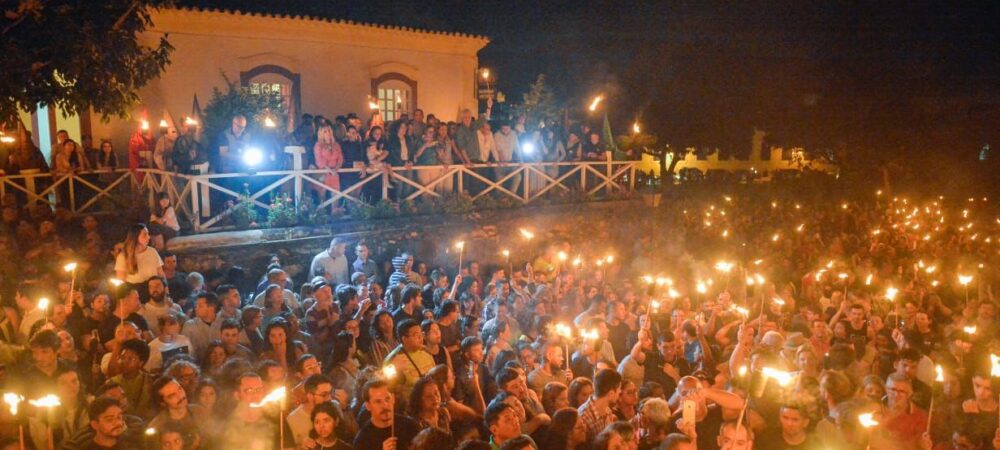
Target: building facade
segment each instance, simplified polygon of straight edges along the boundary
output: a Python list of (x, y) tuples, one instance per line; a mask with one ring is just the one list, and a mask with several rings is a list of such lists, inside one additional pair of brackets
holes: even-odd
[(152, 46), (165, 34), (174, 49), (170, 63), (159, 77), (140, 90), (142, 103), (136, 106), (131, 120), (113, 119), (105, 124), (98, 116), (65, 118), (55, 111), (37, 111), (30, 120), (40, 147), (46, 154), (57, 129), (67, 129), (72, 139), (79, 141), (82, 135), (89, 134), (97, 141), (109, 138), (120, 151), (126, 147), (128, 136), (136, 129), (139, 118), (146, 117), (155, 127), (164, 116), (177, 123), (193, 111), (196, 95), (201, 108), (207, 104), (214, 88), (225, 88), (223, 75), (255, 91), (279, 91), (284, 98), (289, 114), (294, 117), (303, 113), (322, 114), (329, 117), (350, 112), (367, 115), (369, 99), (377, 100), (387, 121), (418, 108), (446, 120), (454, 120), (461, 108), (476, 108), (477, 52), (490, 42), (486, 37), (307, 17), (252, 14), (230, 11), (182, 8), (160, 10), (153, 13), (153, 25), (141, 38)]

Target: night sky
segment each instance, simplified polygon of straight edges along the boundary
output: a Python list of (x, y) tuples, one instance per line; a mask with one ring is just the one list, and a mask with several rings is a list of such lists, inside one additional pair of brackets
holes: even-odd
[(538, 74), (544, 73), (560, 101), (582, 117), (586, 100), (598, 92), (608, 95), (607, 107), (617, 132), (623, 133), (638, 116), (646, 129), (675, 146), (710, 146), (745, 154), (754, 125), (769, 132), (770, 144), (851, 151), (858, 149), (909, 155), (948, 152), (969, 160), (987, 142), (1000, 147), (1000, 5), (999, 1), (967, 2), (748, 1), (596, 2), (476, 1), (366, 2), (216, 0), (184, 3), (278, 12), (294, 12), (362, 21), (482, 34), (493, 40), (480, 54), (480, 63), (498, 75), (498, 88), (516, 102)]

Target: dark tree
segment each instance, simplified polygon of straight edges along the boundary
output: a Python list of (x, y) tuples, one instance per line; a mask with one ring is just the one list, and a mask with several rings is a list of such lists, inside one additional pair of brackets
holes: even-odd
[(168, 63), (172, 48), (164, 35), (148, 44), (140, 40), (140, 34), (152, 25), (151, 13), (154, 9), (172, 5), (171, 0), (112, 0), (90, 1), (68, 0), (0, 0), (0, 47), (3, 62), (0, 66), (0, 118), (14, 117), (18, 110), (31, 111), (39, 105), (57, 106), (67, 114), (79, 114), (91, 109), (106, 119), (112, 116), (127, 117), (131, 106), (140, 100), (138, 90), (161, 73)]

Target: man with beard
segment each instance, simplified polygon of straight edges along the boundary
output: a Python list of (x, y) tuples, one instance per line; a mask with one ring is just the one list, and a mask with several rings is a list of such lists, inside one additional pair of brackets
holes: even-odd
[(167, 315), (178, 316), (184, 316), (181, 308), (168, 297), (167, 284), (163, 278), (157, 276), (147, 280), (147, 287), (150, 297), (148, 302), (142, 306), (140, 314), (144, 317), (150, 328), (151, 333), (154, 335), (160, 335), (159, 324), (159, 318)]
[(226, 424), (221, 438), (228, 448), (237, 449), (295, 449), (294, 440), (291, 430), (286, 424), (282, 424), (284, 428), (282, 445), (277, 445), (279, 440), (278, 417), (277, 410), (271, 415), (268, 408), (251, 406), (261, 402), (266, 394), (263, 379), (256, 373), (248, 372), (239, 376), (236, 382), (236, 388), (233, 394), (237, 403)]
[(123, 409), (118, 401), (110, 397), (99, 397), (91, 403), (89, 412), (90, 426), (94, 431), (93, 439), (78, 448), (83, 449), (119, 449), (136, 448), (124, 441), (123, 436), (126, 430), (124, 418)]
[(199, 421), (207, 419), (205, 412), (200, 406), (189, 404), (185, 390), (173, 377), (164, 376), (154, 381), (152, 388), (153, 398), (158, 404), (160, 411), (149, 423), (149, 427), (159, 430), (165, 429), (169, 426), (180, 431), (185, 441), (195, 447), (203, 447), (207, 445), (202, 440), (198, 425)]
[(551, 382), (559, 382), (568, 385), (573, 379), (572, 374), (563, 369), (563, 347), (554, 343), (549, 343), (544, 347), (543, 354), (543, 359), (544, 363), (529, 373), (527, 378), (529, 387), (534, 390), (537, 394), (541, 395), (544, 386)]
[(407, 450), (413, 439), (421, 430), (418, 423), (406, 416), (394, 414), (394, 398), (387, 383), (381, 380), (367, 382), (363, 389), (364, 400), (366, 409), (371, 413), (371, 419), (362, 426), (353, 443), (354, 448), (358, 449)]

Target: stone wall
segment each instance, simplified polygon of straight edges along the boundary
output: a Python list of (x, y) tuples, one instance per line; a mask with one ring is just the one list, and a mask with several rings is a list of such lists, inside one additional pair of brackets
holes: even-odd
[[(512, 263), (521, 267), (530, 255), (539, 255), (543, 246), (563, 240), (574, 243), (574, 249), (587, 249), (591, 255), (627, 251), (636, 241), (636, 234), (628, 231), (636, 218), (649, 211), (640, 201), (628, 200), (492, 211), (462, 215), (419, 216), (378, 221), (337, 223), (334, 227), (309, 227), (217, 233), (181, 237), (171, 241), (169, 249), (179, 256), (181, 269), (187, 271), (225, 270), (234, 265), (248, 269), (248, 275), (256, 280), (266, 267), (270, 253), (279, 255), (285, 268), (298, 284), (306, 280), (309, 263), (315, 254), (327, 248), (333, 235), (347, 237), (352, 242), (363, 240), (369, 243), (377, 261), (382, 261), (402, 251), (411, 251), (430, 267), (444, 266), (452, 270), (457, 267), (458, 257), (454, 243), (461, 240), (466, 242), (463, 259), (467, 262), (476, 259), (502, 261), (501, 250), (509, 249)], [(519, 232), (520, 227), (533, 231), (536, 237), (529, 242)], [(348, 246), (349, 257), (353, 260), (353, 245)]]

